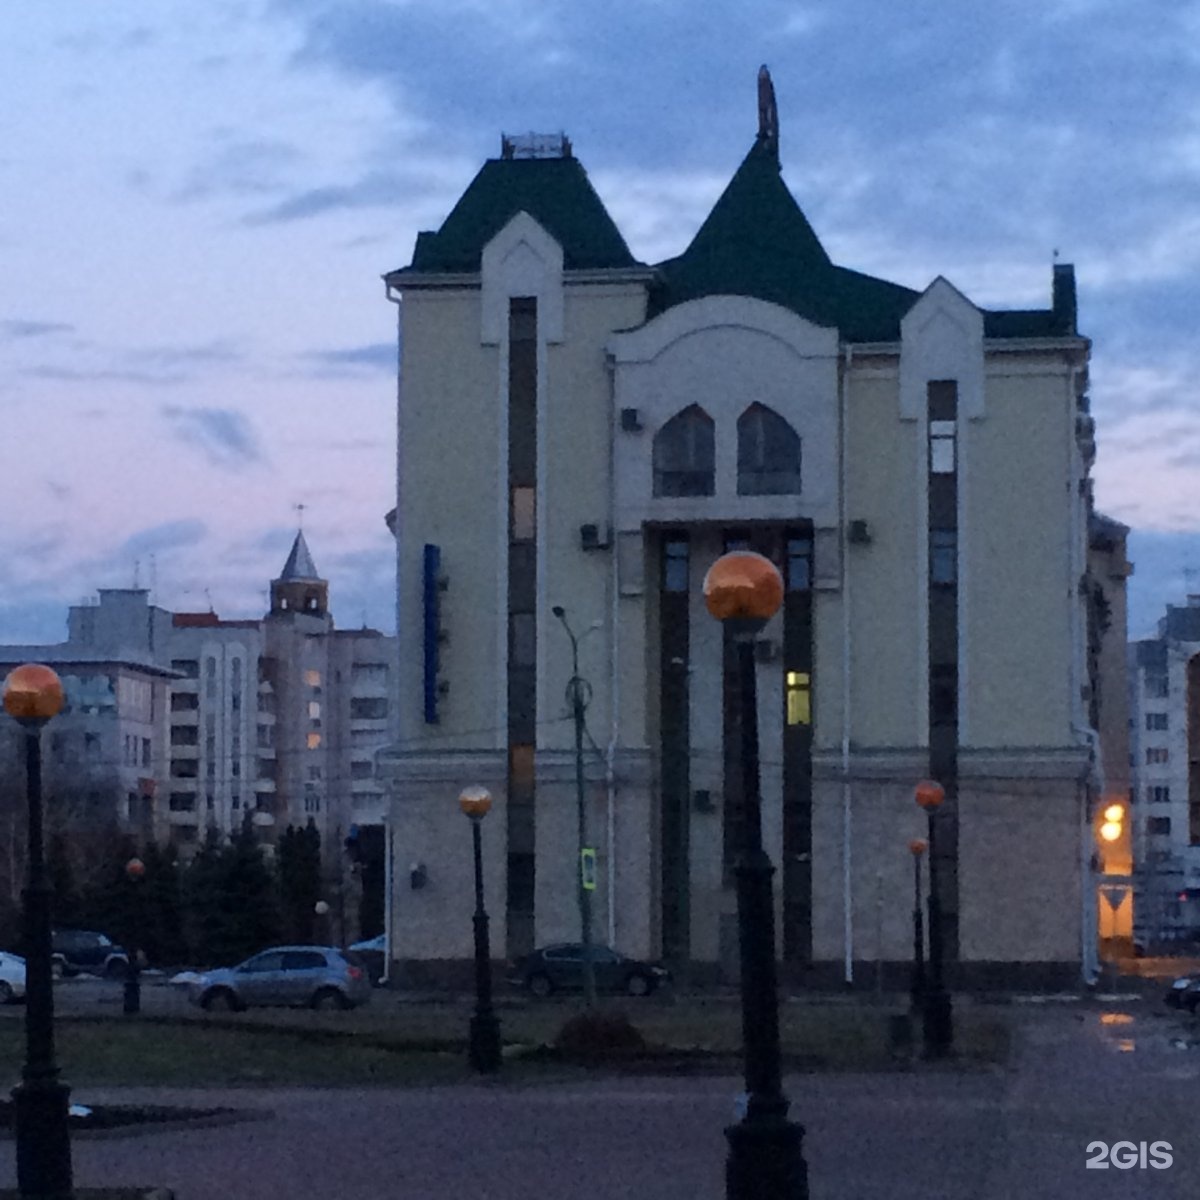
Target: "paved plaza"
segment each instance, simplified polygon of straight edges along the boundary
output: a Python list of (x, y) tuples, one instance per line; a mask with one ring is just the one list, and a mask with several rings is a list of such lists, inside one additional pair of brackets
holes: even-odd
[[(218, 1127), (73, 1140), (76, 1181), (83, 1186), (145, 1181), (173, 1187), (179, 1200), (294, 1200), (298, 1197), (454, 1198), (458, 1200), (612, 1200), (629, 1197), (675, 1200), (718, 1200), (723, 1194), (724, 1125), (732, 1114), (738, 1079), (704, 1078), (598, 1080), (594, 1085), (479, 1085), (407, 1090), (80, 1089), (77, 1100), (233, 1105), (262, 1113), (262, 1118)], [(1200, 1125), (1195, 1116), (1200, 1077), (1200, 1050), (1186, 1046), (1189, 1019), (1168, 1015), (1149, 997), (1125, 1005), (1072, 1003), (1013, 1006), (1019, 1045), (1009, 1068), (972, 1073), (935, 1069), (869, 1075), (795, 1076), (786, 1081), (795, 1116), (805, 1124), (812, 1200), (990, 1200), (1149, 1197), (1191, 1200), (1200, 1195)], [(1089, 1142), (1170, 1142), (1171, 1167), (1086, 1168)], [(12, 1142), (0, 1143), (0, 1187), (13, 1181)]]

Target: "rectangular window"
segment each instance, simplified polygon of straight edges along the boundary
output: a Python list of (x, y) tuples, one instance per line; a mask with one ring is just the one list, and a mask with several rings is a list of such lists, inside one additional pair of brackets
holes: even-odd
[(198, 778), (198, 761), (194, 759), (174, 759), (171, 763), (171, 776), (177, 778)]
[(786, 719), (789, 726), (811, 724), (811, 680), (807, 672), (788, 671), (786, 675)]
[(274, 764), (272, 760), (259, 758), (257, 761), (257, 778), (260, 780), (271, 780), (274, 776)]
[(374, 778), (374, 763), (370, 760), (355, 760), (351, 762), (351, 778), (357, 780), (368, 780)]
[(314, 700), (309, 702), (308, 707), (308, 715), (310, 719), (319, 719), (321, 715), (321, 707), (320, 702)]
[(199, 729), (193, 725), (172, 726), (170, 740), (172, 746), (197, 746), (199, 742)]
[(142, 747), (142, 766), (150, 766), (152, 761), (152, 746), (151, 739), (147, 738), (143, 738), (141, 743)]
[(956, 422), (952, 420), (931, 420), (929, 426), (929, 469), (931, 474), (953, 474), (956, 470)]
[(536, 625), (534, 613), (512, 613), (509, 618), (510, 630), (510, 665), (518, 667), (534, 667), (536, 660)]
[(532, 804), (534, 797), (534, 748), (532, 744), (519, 743), (509, 746), (509, 794), (508, 799), (510, 804)]
[(386, 719), (388, 711), (388, 703), (386, 698), (378, 697), (353, 697), (350, 702), (350, 719), (366, 719), (375, 720)]
[(311, 687), (318, 687), (321, 683), (321, 674), (318, 670), (312, 669), (307, 669), (304, 673), (305, 684)]
[(663, 575), (663, 590), (670, 592), (687, 592), (689, 588), (689, 549), (688, 540), (680, 538), (670, 538), (665, 545)]
[(100, 756), (100, 738), (98, 734), (89, 732), (84, 736), (85, 756), (88, 761), (97, 761)]
[(196, 798), (194, 794), (186, 792), (171, 792), (169, 799), (169, 809), (173, 812), (191, 812), (195, 810), (196, 804)]
[(942, 586), (954, 586), (957, 581), (957, 531), (953, 529), (931, 529), (930, 534), (929, 564), (931, 584)]
[(808, 591), (811, 587), (812, 559), (812, 541), (807, 538), (789, 538), (787, 542), (787, 567), (786, 586), (789, 591)]
[(1169, 762), (1169, 752), (1167, 748), (1163, 747), (1151, 747), (1146, 750), (1146, 756), (1145, 760), (1147, 765), (1165, 764)]
[(1149, 673), (1145, 674), (1144, 688), (1146, 696), (1152, 698), (1169, 698), (1169, 683), (1168, 676), (1163, 673)]
[(510, 539), (514, 542), (534, 541), (536, 535), (535, 488), (527, 486), (518, 486), (511, 489)]
[(269, 724), (259, 724), (257, 727), (257, 746), (260, 748), (272, 748), (275, 743), (274, 733), (275, 727)]
[(199, 664), (198, 660), (180, 659), (182, 660), (172, 660), (171, 665), (172, 670), (179, 673), (189, 679), (198, 679), (199, 675)]
[(1146, 797), (1148, 802), (1155, 803), (1170, 803), (1170, 790), (1169, 786), (1163, 785), (1153, 785), (1146, 788)]
[(312, 750), (319, 749), (322, 741), (321, 734), (317, 732), (311, 732), (307, 734), (306, 741), (307, 749)]
[(1146, 713), (1146, 727), (1147, 731), (1164, 731), (1168, 729), (1168, 713)]
[(199, 706), (199, 695), (194, 692), (171, 692), (170, 712), (184, 712), (197, 710)]
[(1157, 836), (1170, 836), (1171, 830), (1171, 819), (1168, 817), (1150, 817), (1147, 823), (1147, 829), (1149, 834)]

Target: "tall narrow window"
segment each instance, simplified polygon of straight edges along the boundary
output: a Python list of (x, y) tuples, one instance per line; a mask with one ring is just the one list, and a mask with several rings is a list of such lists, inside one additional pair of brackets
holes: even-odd
[(929, 424), (929, 469), (931, 474), (950, 474), (956, 472), (956, 420), (931, 420)]
[(788, 422), (777, 413), (763, 405), (757, 403), (750, 406), (740, 417), (737, 424), (738, 452), (737, 492), (741, 495), (773, 495), (798, 494), (801, 490), (801, 439)]
[(807, 672), (790, 671), (786, 673), (786, 716), (788, 726), (807, 725), (811, 724), (811, 683), (810, 676)]
[(957, 580), (957, 532), (953, 529), (932, 529), (930, 533), (930, 582), (936, 585), (949, 586), (955, 585)]
[(511, 513), (510, 540), (515, 543), (533, 541), (535, 537), (535, 488), (528, 486), (518, 486), (511, 489)]
[(670, 419), (656, 434), (653, 445), (653, 495), (660, 497), (712, 496), (715, 489), (715, 428), (713, 420), (697, 405), (692, 405)]

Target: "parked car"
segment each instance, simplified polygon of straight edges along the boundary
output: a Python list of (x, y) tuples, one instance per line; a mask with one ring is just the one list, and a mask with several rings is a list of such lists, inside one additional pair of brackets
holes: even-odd
[[(529, 991), (534, 996), (545, 997), (557, 990), (580, 990), (583, 986), (583, 946), (579, 943), (548, 945), (509, 964), (508, 982)], [(591, 951), (597, 990), (624, 993), (633, 996), (646, 996), (658, 987), (670, 982), (670, 972), (663, 966), (630, 958), (606, 946), (592, 944)]]
[(85, 972), (111, 978), (123, 978), (128, 969), (129, 962), (126, 950), (102, 933), (94, 931), (72, 930), (55, 930), (52, 934), (52, 973), (56, 979)]
[(386, 942), (386, 934), (381, 933), (375, 937), (358, 941), (347, 948), (360, 960), (367, 970), (370, 981), (374, 986), (380, 983), (385, 972), (387, 951)]
[(1171, 1007), (1183, 1009), (1195, 1013), (1200, 1002), (1200, 975), (1188, 975), (1174, 979), (1163, 1000)]
[(315, 1008), (346, 1009), (369, 1001), (371, 986), (364, 968), (352, 962), (338, 949), (322, 946), (281, 946), (265, 950), (237, 966), (204, 972), (188, 985), (188, 999), (206, 1010), (238, 1011), (251, 1006), (309, 1006)]
[(9, 1003), (25, 996), (26, 988), (26, 975), (25, 960), (17, 955), (0, 950), (0, 1003)]

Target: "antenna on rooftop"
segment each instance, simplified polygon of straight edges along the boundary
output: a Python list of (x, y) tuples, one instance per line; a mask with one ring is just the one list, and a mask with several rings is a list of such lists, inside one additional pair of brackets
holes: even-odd
[(151, 605), (155, 604), (157, 587), (157, 575), (156, 554), (152, 553), (150, 556), (150, 590), (149, 601)]
[(210, 590), (206, 587), (204, 589), (204, 593), (209, 605), (209, 613), (215, 612)]
[(298, 515), (298, 525), (301, 530), (303, 529), (303, 515), (307, 505), (302, 502), (293, 505)]
[(140, 567), (140, 560), (135, 559), (133, 573), (133, 589), (139, 589)]

